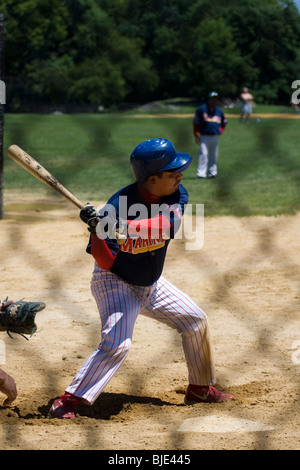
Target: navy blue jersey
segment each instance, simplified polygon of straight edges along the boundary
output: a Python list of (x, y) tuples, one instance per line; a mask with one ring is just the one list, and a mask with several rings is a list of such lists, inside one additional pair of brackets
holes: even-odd
[(209, 109), (208, 104), (204, 104), (197, 109), (194, 118), (194, 124), (201, 135), (217, 135), (221, 134), (225, 127), (227, 123), (223, 111), (219, 107), (215, 107), (215, 109)]
[[(161, 275), (169, 242), (174, 237), (180, 226), (185, 207), (188, 202), (188, 194), (185, 188), (181, 184), (175, 193), (169, 196), (162, 197), (156, 204), (147, 204), (143, 200), (138, 189), (138, 183), (134, 183), (123, 188), (113, 195), (108, 201), (106, 205), (100, 212), (101, 217), (106, 216), (108, 212), (104, 209), (108, 207), (114, 210), (117, 220), (119, 217), (123, 220), (136, 220), (136, 218), (151, 219), (158, 214), (162, 214), (168, 218), (170, 223), (169, 237), (160, 236), (155, 238), (149, 237), (129, 237), (123, 245), (118, 245), (115, 239), (105, 238), (105, 243), (114, 257), (114, 261), (109, 270), (117, 275), (125, 281), (131, 284), (142, 286), (148, 286), (154, 283)], [(91, 254), (91, 238), (87, 247), (87, 252)], [(124, 203), (127, 203), (127, 214), (124, 213)], [(140, 207), (142, 209), (141, 215), (137, 212)]]

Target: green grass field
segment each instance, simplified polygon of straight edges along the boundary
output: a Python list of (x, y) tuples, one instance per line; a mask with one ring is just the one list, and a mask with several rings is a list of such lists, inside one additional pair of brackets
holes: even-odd
[[(192, 120), (188, 118), (135, 118), (132, 113), (120, 113), (69, 115), (51, 115), (9, 114), (5, 116), (4, 147), (4, 189), (34, 191), (39, 193), (56, 194), (20, 167), (7, 156), (6, 151), (10, 145), (17, 144), (29, 153), (43, 165), (72, 192), (81, 200), (106, 200), (114, 191), (134, 181), (128, 159), (132, 149), (143, 140), (154, 137), (165, 137), (171, 140), (180, 151), (188, 152), (195, 158), (191, 166), (185, 173), (183, 183), (190, 193), (190, 202), (194, 204), (205, 204), (205, 216), (228, 215), (239, 216), (293, 214), (300, 210), (300, 177), (299, 132), (300, 120), (288, 119), (272, 119), (262, 118), (259, 122), (253, 117), (250, 125), (240, 124), (238, 118), (229, 116), (238, 112), (224, 109), (229, 119), (227, 129), (220, 139), (218, 177), (214, 180), (197, 180), (196, 175), (198, 148), (192, 135)], [(257, 107), (254, 112), (287, 112), (279, 108)], [(194, 112), (194, 109), (184, 108), (182, 112)]]

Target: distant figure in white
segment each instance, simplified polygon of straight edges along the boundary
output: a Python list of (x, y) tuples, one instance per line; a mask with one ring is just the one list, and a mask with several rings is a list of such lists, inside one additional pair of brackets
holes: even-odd
[(252, 112), (252, 108), (255, 104), (253, 96), (249, 91), (248, 88), (244, 87), (242, 92), (240, 96), (240, 101), (242, 105), (242, 107), (240, 117), (240, 122), (244, 122), (243, 121), (245, 117), (246, 123), (249, 123)]

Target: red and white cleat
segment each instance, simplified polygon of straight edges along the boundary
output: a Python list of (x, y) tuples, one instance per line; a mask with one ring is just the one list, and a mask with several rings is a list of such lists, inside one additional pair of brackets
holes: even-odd
[(198, 403), (219, 403), (227, 399), (234, 399), (233, 395), (223, 393), (214, 387), (212, 386), (203, 386), (193, 385), (189, 384), (184, 401), (186, 405), (190, 405)]
[(67, 419), (72, 419), (76, 417), (76, 406), (81, 402), (81, 398), (69, 394), (65, 394), (59, 398), (54, 401), (48, 413), (48, 417), (52, 418)]

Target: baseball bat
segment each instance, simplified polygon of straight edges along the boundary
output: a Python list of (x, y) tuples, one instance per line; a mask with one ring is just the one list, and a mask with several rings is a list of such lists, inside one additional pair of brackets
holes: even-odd
[(8, 156), (43, 183), (55, 190), (69, 200), (76, 206), (79, 208), (81, 208), (85, 205), (73, 195), (48, 171), (38, 162), (28, 154), (22, 149), (16, 145), (11, 145), (8, 149)]
[[(14, 160), (18, 164), (31, 174), (38, 179), (43, 183), (56, 191), (70, 201), (77, 207), (81, 209), (85, 204), (78, 199), (69, 191), (47, 170), (38, 162), (22, 149), (16, 145), (11, 145), (8, 149), (8, 156)], [(121, 234), (117, 234), (117, 240), (120, 245), (126, 241), (126, 237)]]

